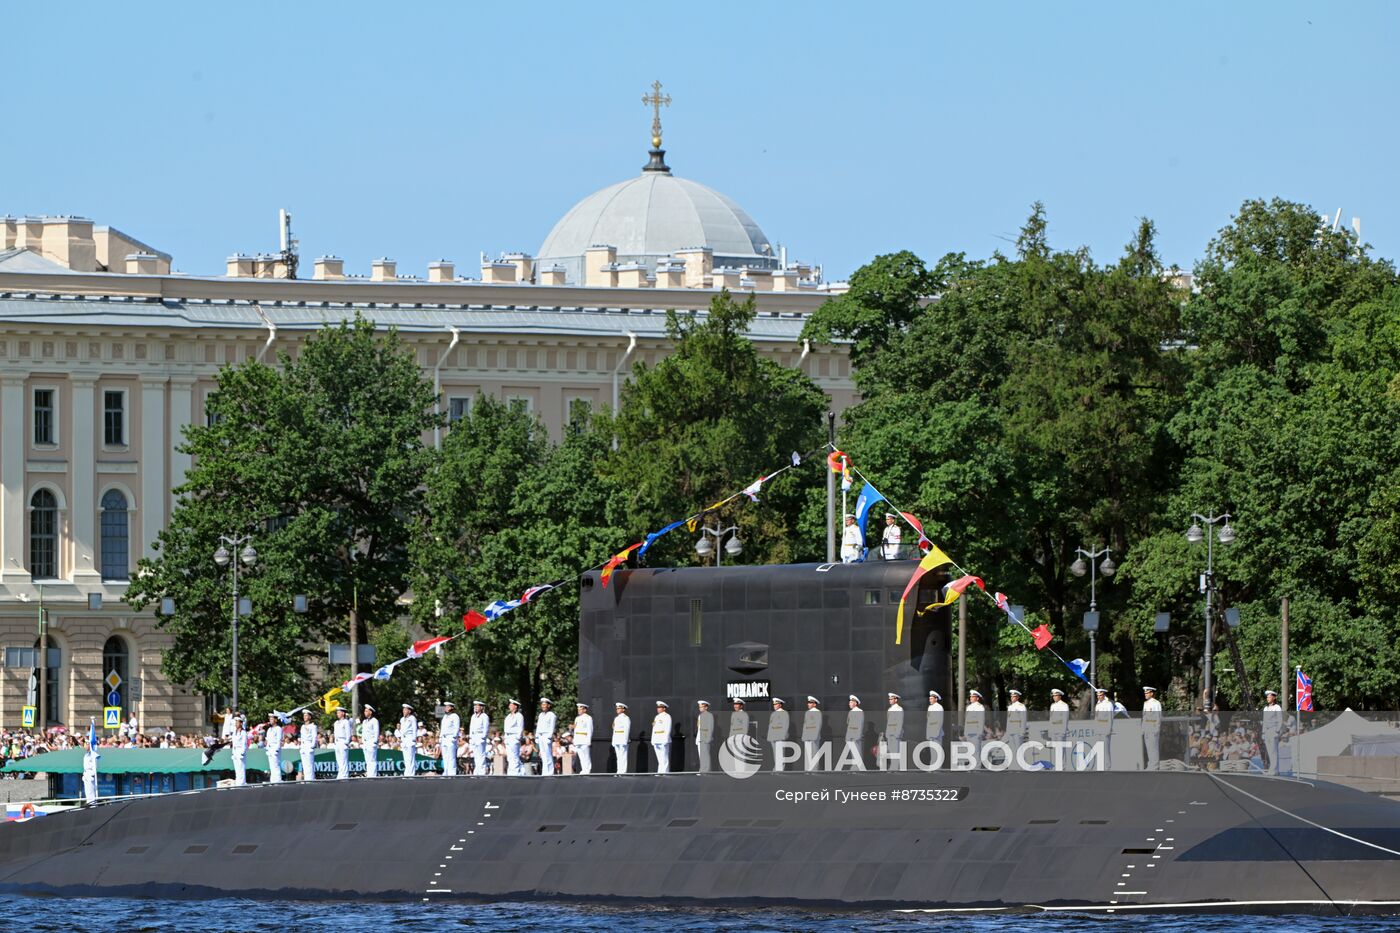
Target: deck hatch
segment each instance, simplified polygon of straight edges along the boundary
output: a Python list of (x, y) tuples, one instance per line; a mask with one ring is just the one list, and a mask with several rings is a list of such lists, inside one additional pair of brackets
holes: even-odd
[(681, 828), (695, 826), (700, 820), (693, 818), (678, 818), (670, 821), (667, 825), (668, 828)]
[(352, 830), (357, 827), (358, 823), (351, 822), (349, 823), (339, 823), (335, 824), (331, 827), (331, 831), (347, 831)]
[(565, 824), (546, 824), (540, 826), (537, 831), (543, 833), (556, 833), (561, 831), (565, 828)]
[(619, 831), (625, 828), (626, 823), (601, 823), (596, 827), (596, 831)]
[(1059, 819), (1034, 819), (1029, 821), (1029, 825), (1053, 825), (1058, 823)]
[(141, 845), (133, 846), (126, 850), (126, 854), (135, 855), (143, 854), (147, 852), (150, 846)]
[(1152, 855), (1157, 851), (1153, 848), (1123, 848), (1120, 854), (1129, 855)]
[(208, 850), (209, 846), (207, 845), (190, 845), (184, 850), (184, 854), (203, 854)]
[(999, 826), (975, 826), (970, 830), (973, 832), (999, 832), (1002, 828)]
[(1079, 825), (1108, 825), (1109, 821), (1107, 820), (1081, 820)]
[(758, 819), (753, 822), (754, 827), (772, 828), (780, 826), (783, 821), (779, 819)]
[(237, 855), (246, 854), (250, 854), (256, 851), (259, 846), (255, 844), (240, 844), (233, 848), (232, 853)]

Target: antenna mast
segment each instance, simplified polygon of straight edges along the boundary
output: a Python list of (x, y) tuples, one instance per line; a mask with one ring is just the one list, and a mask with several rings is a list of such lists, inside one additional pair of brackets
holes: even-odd
[(287, 279), (297, 279), (298, 259), (298, 242), (292, 235), (291, 225), (292, 217), (291, 213), (284, 209), (279, 209), (279, 228), (280, 258), (287, 271)]

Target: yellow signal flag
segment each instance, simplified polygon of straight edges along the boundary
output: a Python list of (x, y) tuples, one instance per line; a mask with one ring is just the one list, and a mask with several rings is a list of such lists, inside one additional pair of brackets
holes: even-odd
[(320, 705), (325, 713), (330, 714), (340, 707), (340, 702), (334, 698), (343, 692), (340, 687), (335, 687), (321, 697)]

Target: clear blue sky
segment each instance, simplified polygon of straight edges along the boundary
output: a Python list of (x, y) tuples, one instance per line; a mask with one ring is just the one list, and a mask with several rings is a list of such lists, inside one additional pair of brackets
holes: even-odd
[(1008, 247), (1033, 201), (1045, 201), (1055, 246), (1087, 245), (1100, 261), (1114, 258), (1141, 216), (1156, 221), (1164, 260), (1189, 266), (1245, 198), (1279, 196), (1362, 217), (1363, 237), (1384, 257), (1400, 255), (1400, 120), (1400, 2), (1215, 2), (1203, 3), (480, 4), (476, 3), (9, 4), (0, 18), (5, 50), (4, 134), (0, 141), (0, 214), (80, 214), (113, 225), (173, 254), (178, 271), (220, 274), (227, 254), (275, 249), (277, 208), (292, 209), (304, 258), (332, 252), (361, 274), (382, 254), (421, 276), (430, 260), (449, 257), (474, 276), (479, 251), (536, 250), (556, 219), (581, 196), (636, 173), (645, 161), (650, 114), (639, 99), (656, 77), (675, 98), (663, 121), (673, 171), (733, 196), (794, 257), (824, 263), (829, 277), (843, 277), (877, 253), (908, 248), (931, 260), (956, 249), (978, 257)]

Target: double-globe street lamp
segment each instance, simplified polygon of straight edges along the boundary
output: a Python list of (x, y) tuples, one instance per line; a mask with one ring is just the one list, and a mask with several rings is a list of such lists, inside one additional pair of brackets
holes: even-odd
[[(1100, 615), (1097, 610), (1096, 597), (1096, 579), (1099, 572), (1108, 579), (1116, 573), (1116, 565), (1111, 559), (1109, 547), (1104, 547), (1096, 552), (1076, 547), (1076, 553), (1080, 555), (1070, 567), (1071, 572), (1078, 577), (1084, 576), (1086, 572), (1090, 574), (1091, 582), (1091, 609), (1083, 615), (1083, 627), (1089, 635), (1090, 649), (1089, 680), (1096, 684), (1096, 634), (1099, 627)], [(1101, 556), (1105, 559), (1099, 564), (1093, 563)]]
[[(1214, 697), (1212, 675), (1213, 627), (1212, 607), (1213, 583), (1213, 544), (1217, 537), (1222, 545), (1227, 545), (1235, 541), (1235, 532), (1229, 523), (1230, 515), (1226, 513), (1220, 515), (1192, 513), (1193, 523), (1186, 533), (1186, 539), (1193, 544), (1207, 540), (1207, 569), (1200, 579), (1200, 590), (1206, 595), (1205, 612), (1205, 644), (1203, 662), (1203, 703), (1205, 712), (1209, 712), (1214, 706)], [(1218, 523), (1223, 523), (1217, 532), (1214, 526)], [(1203, 531), (1200, 523), (1204, 523), (1206, 527)]]
[[(231, 566), (232, 592), (232, 688), (231, 703), (234, 709), (238, 709), (238, 630), (240, 611), (240, 601), (238, 595), (238, 567), (240, 563), (251, 568), (255, 564), (258, 555), (251, 543), (252, 534), (237, 537), (223, 535), (219, 537), (220, 545), (213, 555), (214, 562), (221, 567)], [(242, 549), (235, 561), (233, 554), (241, 545)]]
[[(738, 526), (734, 525), (723, 528), (716, 526), (711, 527), (702, 525), (700, 529), (702, 533), (701, 538), (695, 543), (695, 551), (702, 559), (707, 558), (714, 553), (716, 568), (722, 564), (720, 549), (717, 545), (723, 540), (725, 535), (733, 533), (729, 539), (723, 546), (722, 550), (732, 558), (736, 557), (741, 553), (743, 548), (742, 543), (737, 534)], [(716, 539), (713, 545), (705, 535), (711, 535)]]

